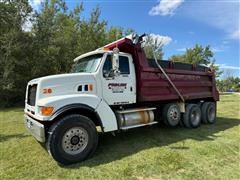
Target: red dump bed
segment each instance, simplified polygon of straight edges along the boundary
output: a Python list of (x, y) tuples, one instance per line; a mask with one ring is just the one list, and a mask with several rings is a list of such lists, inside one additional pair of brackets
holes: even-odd
[[(105, 46), (107, 48), (112, 49), (118, 47), (120, 51), (132, 54), (135, 66), (136, 71), (137, 83), (137, 101), (140, 102), (163, 101), (172, 101), (180, 100), (179, 96), (160, 70), (160, 69), (155, 66), (153, 61), (146, 58), (144, 51), (141, 47), (141, 43), (133, 44), (132, 40), (124, 38)], [(216, 88), (215, 78), (214, 73), (208, 68), (201, 66), (179, 63), (175, 63), (168, 61), (160, 61), (160, 64), (168, 75), (177, 88), (183, 96), (186, 101), (196, 99), (212, 99), (215, 101), (219, 101), (219, 94)]]

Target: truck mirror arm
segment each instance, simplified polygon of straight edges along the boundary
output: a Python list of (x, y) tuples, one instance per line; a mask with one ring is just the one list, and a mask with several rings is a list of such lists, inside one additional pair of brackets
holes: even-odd
[(108, 72), (108, 77), (112, 77), (111, 78), (115, 77), (115, 73), (114, 69), (111, 69), (109, 73)]
[(119, 76), (120, 72), (119, 74), (119, 50), (118, 48), (114, 48), (113, 50), (112, 63), (112, 69), (110, 70), (110, 74), (112, 74), (112, 76)]
[(114, 77), (118, 76), (118, 73), (114, 71), (116, 70), (112, 69), (108, 72), (104, 72), (103, 74), (104, 78), (109, 79), (114, 79)]

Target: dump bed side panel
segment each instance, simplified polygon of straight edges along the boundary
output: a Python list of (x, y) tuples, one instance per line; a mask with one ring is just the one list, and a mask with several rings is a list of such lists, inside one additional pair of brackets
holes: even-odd
[[(144, 51), (141, 47), (141, 43), (133, 44), (130, 40), (125, 38), (121, 40), (114, 44), (106, 46), (111, 49), (118, 47), (120, 51), (132, 54), (134, 62), (136, 72), (137, 82), (137, 102), (145, 102), (173, 100), (181, 100), (166, 78), (158, 68), (151, 67), (149, 62), (146, 58)], [(216, 101), (220, 100), (219, 99), (219, 95), (216, 89), (216, 85), (215, 80), (214, 73), (209, 71), (209, 69), (205, 69), (201, 67), (193, 65), (182, 65), (185, 66), (183, 71), (181, 68), (176, 68), (180, 64), (175, 64), (169, 61), (168, 64), (163, 64), (165, 72), (166, 72), (172, 81), (186, 100), (199, 99), (210, 98)]]
[[(180, 70), (165, 69), (165, 71), (168, 75), (172, 81), (186, 100), (213, 97), (213, 90), (212, 81), (213, 75), (202, 72), (194, 73), (189, 72)], [(152, 101), (171, 100), (175, 100), (179, 99), (178, 95), (162, 73), (157, 70), (150, 68), (144, 68), (141, 74), (141, 81), (139, 87), (138, 101)]]
[[(167, 62), (163, 62), (161, 63), (165, 71), (169, 77), (183, 96), (185, 100), (200, 99), (210, 98), (216, 101), (219, 100), (219, 95), (216, 89), (215, 79), (214, 72), (208, 71), (211, 69), (193, 65), (169, 62), (169, 61)], [(153, 68), (150, 64), (149, 60), (146, 58), (145, 54), (140, 45), (134, 45), (134, 47), (136, 54), (134, 55), (136, 67), (137, 75), (137, 87), (138, 91), (137, 94), (137, 98), (138, 102), (143, 102), (175, 100), (180, 100), (179, 96), (163, 74), (158, 68)]]
[[(208, 68), (205, 69), (195, 65), (189, 65), (170, 62), (163, 62), (162, 65), (165, 71), (169, 77), (183, 96), (185, 100), (199, 99), (210, 98), (214, 99), (215, 101), (219, 100), (219, 96), (216, 88), (214, 72), (210, 72)], [(158, 68), (154, 68), (150, 66), (149, 60), (146, 59), (144, 51), (138, 47), (134, 47), (137, 49), (138, 57), (136, 60), (138, 60), (141, 68), (137, 68), (138, 72), (138, 101), (141, 102), (175, 100), (180, 100), (179, 96), (163, 74)], [(180, 64), (182, 67), (179, 68)]]

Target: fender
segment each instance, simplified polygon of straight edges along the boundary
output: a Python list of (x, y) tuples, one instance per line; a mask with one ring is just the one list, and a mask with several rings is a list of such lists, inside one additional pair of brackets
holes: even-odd
[(101, 100), (101, 101), (96, 110), (96, 111), (100, 117), (102, 124), (103, 124), (104, 132), (108, 132), (118, 130), (118, 126), (116, 117), (114, 113), (107, 103), (103, 100)]
[(118, 129), (117, 124), (117, 120), (115, 115), (111, 108), (109, 107), (107, 103), (97, 96), (96, 95), (88, 94), (76, 94), (72, 95), (67, 95), (55, 96), (39, 100), (37, 104), (39, 106), (53, 106), (55, 110), (54, 111), (53, 115), (49, 118), (48, 119), (49, 122), (61, 114), (71, 109), (75, 109), (80, 108), (84, 109), (89, 110), (95, 113), (98, 118), (99, 121), (102, 126), (102, 130), (105, 132), (114, 131)]
[[(91, 107), (85, 104), (79, 103), (75, 103), (77, 104), (71, 104), (64, 106), (59, 109), (51, 116), (50, 115), (49, 121), (51, 121), (55, 119), (57, 117), (70, 110), (76, 109), (80, 109), (87, 110), (93, 112), (95, 112), (95, 110)], [(97, 117), (99, 118), (99, 116)], [(99, 120), (101, 119), (97, 119)]]

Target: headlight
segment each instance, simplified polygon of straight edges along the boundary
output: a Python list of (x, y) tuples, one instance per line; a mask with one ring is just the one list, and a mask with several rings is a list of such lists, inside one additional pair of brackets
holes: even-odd
[(47, 116), (51, 115), (54, 109), (53, 107), (47, 107), (44, 106), (40, 107), (40, 109), (41, 115), (46, 116)]

